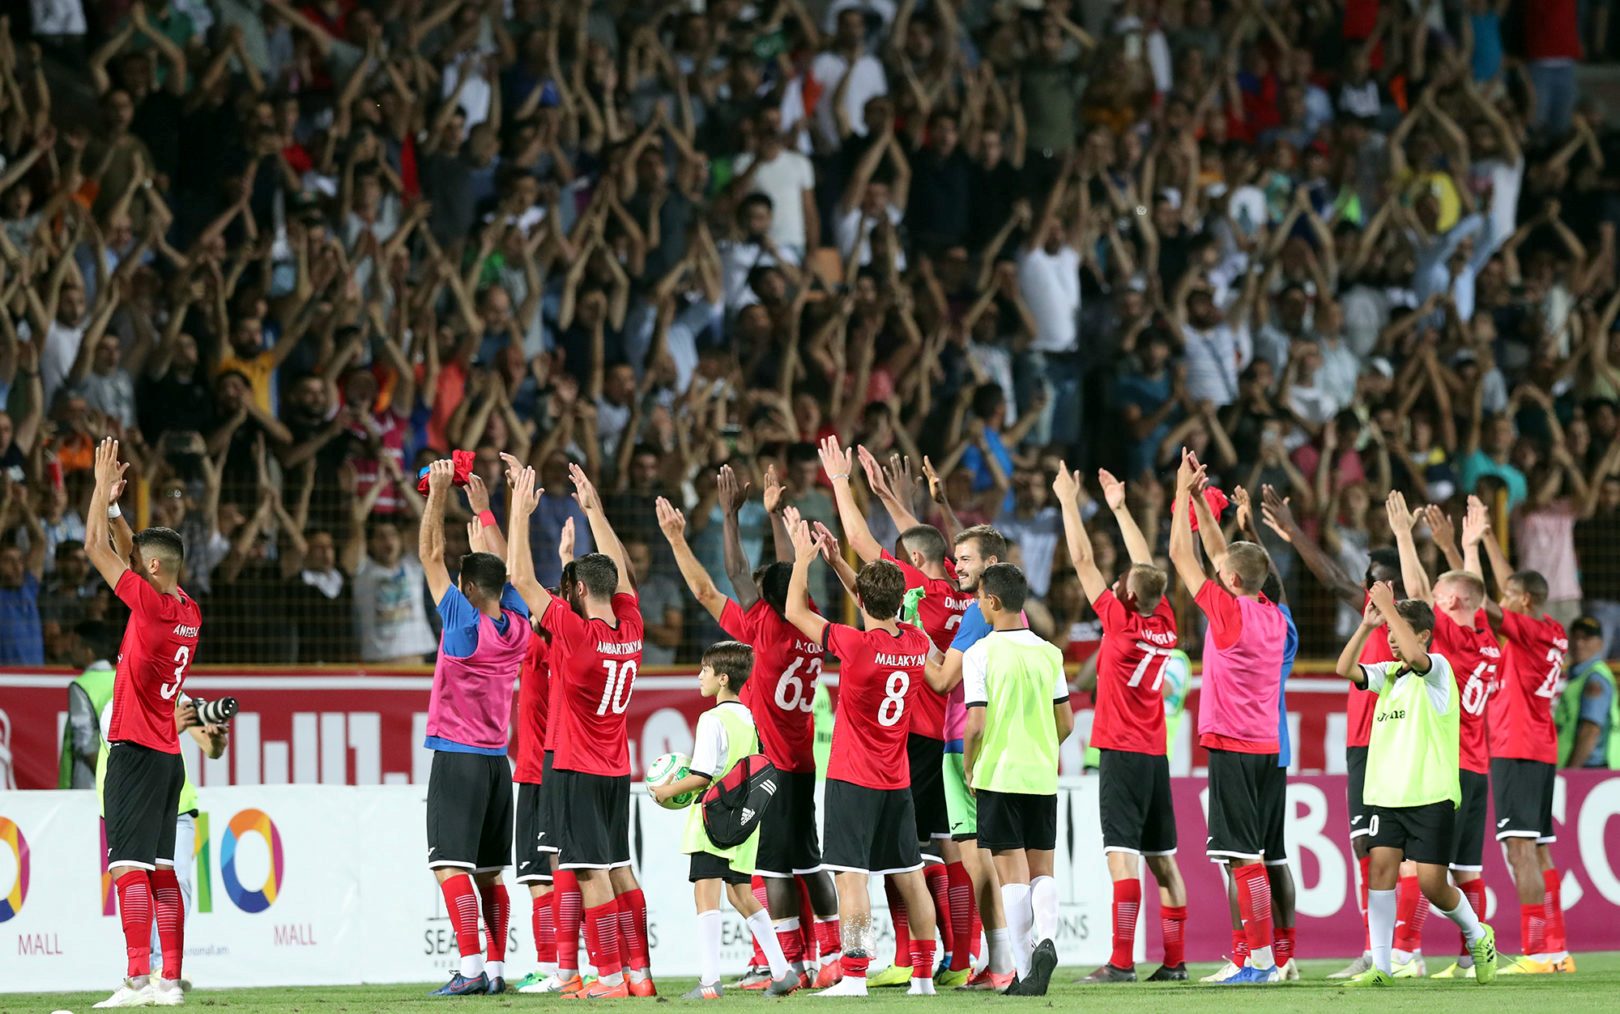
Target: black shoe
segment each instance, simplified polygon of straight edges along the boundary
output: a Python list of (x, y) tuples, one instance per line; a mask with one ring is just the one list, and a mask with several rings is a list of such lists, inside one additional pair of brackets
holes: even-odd
[(1089, 984), (1137, 982), (1137, 975), (1134, 969), (1121, 969), (1114, 966), (1110, 963), (1106, 963), (1089, 975), (1082, 978), (1079, 982)]
[(1001, 995), (1006, 995), (1010, 996), (1023, 995), (1022, 990), (1023, 982), (1015, 971), (1011, 983), (1003, 990)]
[(1145, 981), (1154, 982), (1187, 981), (1189, 977), (1185, 963), (1175, 966), (1162, 965)]
[(487, 991), (487, 995), (496, 995), (506, 993), (507, 986), (503, 977), (497, 976), (490, 979)]
[(1032, 955), (1030, 976), (1024, 983), (1019, 995), (1028, 996), (1044, 996), (1047, 992), (1051, 976), (1057, 967), (1058, 961), (1054, 943), (1048, 938), (1038, 944)]

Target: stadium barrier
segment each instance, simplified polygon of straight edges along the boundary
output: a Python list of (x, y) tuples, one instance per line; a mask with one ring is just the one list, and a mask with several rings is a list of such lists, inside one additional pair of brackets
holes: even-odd
[[(456, 960), (454, 935), (425, 862), (425, 787), (289, 785), (203, 788), (196, 843), (193, 908), (187, 924), (187, 973), (201, 988), (430, 981), (444, 977)], [(45, 981), (59, 988), (87, 989), (116, 980), (123, 942), (107, 877), (95, 795), (87, 791), (6, 792), (0, 802), (0, 992), (32, 991)], [(1560, 776), (1555, 813), (1562, 833), (1553, 851), (1562, 870), (1570, 943), (1576, 952), (1620, 947), (1620, 775), (1581, 772)], [(1304, 776), (1290, 781), (1289, 852), (1298, 884), (1300, 956), (1346, 955), (1360, 951), (1362, 932), (1352, 889), (1355, 867), (1343, 835), (1345, 780), (1338, 776)], [(1095, 777), (1064, 778), (1059, 805), (1060, 958), (1065, 965), (1095, 966), (1108, 958), (1111, 894), (1101, 848)], [(698, 968), (685, 857), (670, 849), (687, 814), (662, 810), (640, 791), (633, 795), (632, 852), (648, 899), (654, 973), (691, 976)], [(1229, 946), (1225, 896), (1217, 870), (1202, 861), (1204, 779), (1176, 778), (1184, 867), (1190, 895), (1187, 950), (1190, 960), (1216, 960)], [(513, 899), (508, 962), (516, 978), (534, 965), (527, 898), (510, 880)], [(1516, 939), (1512, 893), (1499, 850), (1487, 850), (1486, 876), (1506, 948)], [(1137, 945), (1138, 960), (1159, 959), (1156, 893), (1148, 883)], [(728, 908), (722, 937), (725, 968), (740, 971), (749, 953), (745, 927)], [(1437, 957), (1455, 947), (1456, 935), (1442, 919), (1428, 922), (1429, 953)], [(892, 951), (881, 890), (873, 887), (880, 964)]]

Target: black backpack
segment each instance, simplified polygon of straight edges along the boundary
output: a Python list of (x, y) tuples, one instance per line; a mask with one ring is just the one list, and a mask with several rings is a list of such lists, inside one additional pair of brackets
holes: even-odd
[(700, 799), (704, 828), (710, 840), (718, 848), (727, 849), (742, 845), (758, 828), (759, 822), (775, 795), (779, 782), (779, 772), (763, 753), (744, 757), (723, 777), (711, 783)]

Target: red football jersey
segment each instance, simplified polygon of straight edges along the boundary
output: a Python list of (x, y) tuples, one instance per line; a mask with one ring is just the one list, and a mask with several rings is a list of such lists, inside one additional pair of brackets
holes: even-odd
[(615, 594), (611, 602), (616, 623), (579, 617), (563, 600), (555, 597), (542, 618), (542, 625), (552, 634), (550, 677), (559, 690), (547, 720), (555, 730), (553, 768), (604, 776), (626, 776), (630, 773), (626, 714), (641, 660), (644, 628), (635, 594)]
[(1502, 675), (1488, 709), (1490, 756), (1530, 760), (1557, 764), (1557, 735), (1551, 711), (1561, 688), (1564, 656), (1569, 647), (1564, 627), (1550, 617), (1535, 618), (1504, 610), (1500, 629), (1505, 639)]
[[(957, 585), (954, 562), (947, 558), (944, 564), (948, 579), (930, 578), (920, 570), (884, 551), (883, 558), (897, 564), (904, 574), (907, 591), (922, 587), (924, 595), (918, 605), (918, 624), (941, 653), (949, 651), (964, 612), (974, 600), (973, 596), (960, 590)], [(912, 711), (910, 731), (929, 738), (943, 740), (946, 697), (934, 691), (924, 683), (920, 688)]]
[(823, 647), (840, 660), (837, 711), (826, 777), (874, 789), (904, 789), (910, 785), (907, 741), (909, 729), (906, 714), (926, 689), (924, 670), (930, 647), (928, 636), (911, 624), (900, 623), (898, 636), (881, 629), (866, 631), (835, 623), (827, 625)]
[(188, 669), (195, 656), (201, 622), (199, 606), (181, 589), (176, 596), (162, 594), (132, 569), (124, 572), (114, 591), (131, 611), (117, 662), (108, 734), (109, 742), (127, 741), (167, 753), (180, 753), (174, 713)]
[(727, 600), (719, 620), (720, 629), (737, 640), (751, 645), (755, 651), (753, 669), (740, 697), (752, 714), (764, 754), (779, 770), (795, 772), (815, 771), (813, 704), (817, 681), (824, 664), (824, 648), (810, 641), (761, 598), (745, 613), (737, 602)]
[(527, 651), (519, 672), (517, 735), (517, 758), (512, 778), (515, 783), (541, 784), (542, 780), (547, 718), (550, 701), (549, 656), (550, 646), (544, 635), (537, 633), (529, 639)]
[(1123, 605), (1109, 589), (1093, 603), (1104, 630), (1098, 661), (1096, 702), (1090, 746), (1162, 756), (1167, 751), (1162, 684), (1165, 668), (1178, 641), (1174, 611), (1168, 596), (1162, 597), (1153, 614), (1147, 617)]
[[(1347, 747), (1365, 747), (1369, 745), (1373, 719), (1379, 695), (1370, 691), (1358, 689), (1353, 684), (1349, 687), (1347, 701)], [(1379, 628), (1368, 639), (1358, 659), (1360, 664), (1373, 665), (1396, 661), (1388, 645), (1387, 634), (1383, 628)], [(1363, 608), (1370, 597), (1370, 593), (1365, 597)]]
[(1432, 650), (1446, 658), (1453, 668), (1461, 702), (1460, 721), (1460, 764), (1463, 769), (1482, 774), (1489, 774), (1489, 753), (1486, 740), (1486, 705), (1495, 688), (1501, 653), (1499, 644), (1489, 626), (1485, 611), (1477, 610), (1471, 626), (1461, 626), (1443, 612), (1436, 610)]

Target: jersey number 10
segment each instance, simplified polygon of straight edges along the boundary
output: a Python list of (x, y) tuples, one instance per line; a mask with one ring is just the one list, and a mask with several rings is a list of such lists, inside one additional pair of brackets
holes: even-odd
[(637, 663), (633, 660), (616, 661), (612, 660), (603, 660), (602, 665), (607, 672), (601, 699), (595, 712), (596, 716), (606, 716), (610, 707), (613, 714), (623, 714), (627, 709), (629, 703), (633, 680), (637, 672)]

